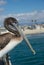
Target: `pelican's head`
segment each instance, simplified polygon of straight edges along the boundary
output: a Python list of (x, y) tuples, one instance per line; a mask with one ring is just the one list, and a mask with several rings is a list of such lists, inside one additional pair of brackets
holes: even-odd
[[(13, 29), (13, 32), (16, 32), (16, 34), (20, 35), (17, 29), (15, 26), (16, 25), (18, 27), (18, 24), (19, 24), (18, 21), (16, 20), (16, 18), (13, 18), (13, 17), (9, 17), (5, 19), (5, 21), (4, 21), (4, 26), (7, 30), (9, 30), (9, 31), (12, 32)], [(14, 25), (14, 24), (16, 24)], [(16, 35), (16, 36), (18, 36)], [(11, 31), (10, 31), (11, 30)]]
[(8, 24), (6, 25), (10, 25), (14, 26), (12, 24), (16, 23), (14, 24), (18, 25), (18, 21), (15, 19), (17, 18), (9, 17), (5, 19), (4, 23)]

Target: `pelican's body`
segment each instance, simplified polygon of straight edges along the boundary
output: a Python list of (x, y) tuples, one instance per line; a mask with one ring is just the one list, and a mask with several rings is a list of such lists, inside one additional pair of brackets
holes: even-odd
[[(14, 42), (16, 41), (18, 43), (18, 41), (20, 42), (21, 41), (21, 37), (18, 37), (13, 34), (10, 33), (5, 33), (5, 34), (0, 35), (0, 50), (3, 49), (11, 40), (14, 40)], [(14, 44), (15, 44), (15, 43)]]
[(0, 53), (1, 51), (0, 56), (1, 57), (5, 54), (6, 54), (15, 47), (17, 46), (15, 45), (19, 45), (17, 44), (21, 43), (22, 39), (23, 41), (22, 37), (17, 37), (9, 33), (7, 33), (7, 38), (5, 33), (5, 37), (3, 39), (2, 37), (2, 42), (5, 42), (3, 43), (2, 43), (2, 47), (0, 47), (4, 49), (1, 49)]

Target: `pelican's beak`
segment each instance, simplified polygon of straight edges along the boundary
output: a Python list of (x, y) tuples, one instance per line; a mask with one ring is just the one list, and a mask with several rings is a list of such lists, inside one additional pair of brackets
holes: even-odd
[(34, 54), (36, 54), (35, 50), (33, 49), (30, 43), (25, 35), (21, 29), (21, 27), (16, 25), (17, 24), (13, 24), (13, 25), (18, 31), (23, 38), (24, 40), (25, 38), (25, 40), (33, 53)]

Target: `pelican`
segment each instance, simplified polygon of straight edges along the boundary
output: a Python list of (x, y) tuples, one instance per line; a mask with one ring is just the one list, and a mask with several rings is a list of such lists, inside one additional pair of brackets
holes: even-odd
[(2, 57), (10, 51), (17, 45), (22, 42), (23, 38), (24, 38), (28, 45), (31, 49), (34, 54), (35, 54), (35, 52), (31, 45), (25, 36), (22, 32), (20, 27), (17, 25), (19, 25), (17, 20), (16, 19), (12, 17), (9, 17), (5, 19), (4, 22), (4, 27), (10, 32), (0, 35), (0, 59)]

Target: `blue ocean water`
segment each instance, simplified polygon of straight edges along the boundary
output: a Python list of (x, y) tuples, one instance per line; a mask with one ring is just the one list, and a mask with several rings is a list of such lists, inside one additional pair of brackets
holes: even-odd
[(33, 54), (28, 46), (25, 41), (24, 39), (18, 46), (15, 47), (17, 48), (15, 48), (9, 53), (11, 62), (12, 62), (12, 65), (44, 65), (44, 34), (37, 34), (33, 35), (27, 35), (27, 37), (34, 49), (35, 49), (36, 53), (34, 56)]

